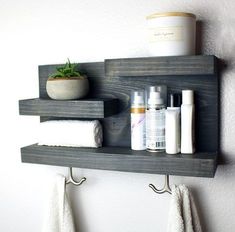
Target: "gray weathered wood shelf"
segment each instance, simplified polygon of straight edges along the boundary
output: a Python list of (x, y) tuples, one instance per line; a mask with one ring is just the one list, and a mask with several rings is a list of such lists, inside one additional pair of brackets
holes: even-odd
[(214, 177), (217, 160), (217, 154), (215, 153), (203, 152), (192, 155), (187, 154), (183, 155), (182, 154), (174, 155), (167, 155), (163, 153), (150, 153), (146, 151), (134, 151), (129, 148), (121, 147), (84, 148), (64, 147), (60, 147), (42, 146), (36, 144), (21, 148), (22, 162), (41, 164), (61, 166), (74, 167), (92, 169), (97, 169), (118, 171), (142, 173), (163, 174), (186, 176), (207, 177)]
[(135, 58), (130, 58), (105, 60), (105, 71), (106, 75), (111, 76), (117, 76), (122, 77), (126, 76), (131, 77), (150, 76), (169, 75), (201, 75), (199, 76), (206, 75), (215, 75), (217, 70), (216, 69), (216, 57), (212, 55), (203, 56), (202, 54), (197, 56), (185, 56), (157, 57)]
[[(219, 151), (219, 97), (220, 93), (218, 73), (218, 60), (214, 55), (196, 56), (154, 57), (114, 59), (108, 59), (103, 62), (83, 63), (79, 64), (78, 71), (88, 76), (90, 87), (89, 97), (95, 100), (63, 101), (50, 100), (46, 90), (46, 83), (49, 75), (53, 73), (58, 65), (45, 65), (39, 66), (39, 99), (20, 100), (20, 114), (27, 115), (39, 115), (43, 121), (59, 117), (64, 119), (75, 118), (95, 118), (101, 121), (103, 128), (103, 148), (96, 149), (86, 148), (51, 147), (34, 145), (22, 148), (22, 162), (86, 168), (133, 172), (165, 174), (175, 175), (209, 177), (214, 177), (217, 165), (217, 155)], [(180, 155), (154, 154), (144, 151), (133, 151), (129, 148), (131, 144), (130, 125), (130, 94), (132, 90), (142, 89), (150, 85), (166, 85), (169, 93), (180, 93), (184, 89), (192, 89), (195, 93), (195, 101), (196, 125), (195, 129), (196, 147), (197, 153), (193, 155)]]
[(99, 98), (94, 99), (72, 100), (66, 101), (36, 98), (34, 99), (19, 100), (19, 111), (21, 115), (28, 115), (47, 116), (77, 118), (96, 118), (98, 119), (108, 117), (112, 115), (117, 113), (118, 105), (118, 99), (97, 99)]

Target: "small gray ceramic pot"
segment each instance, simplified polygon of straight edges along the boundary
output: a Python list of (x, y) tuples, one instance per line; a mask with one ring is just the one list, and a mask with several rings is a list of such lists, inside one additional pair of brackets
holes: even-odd
[(89, 83), (87, 78), (85, 77), (81, 77), (83, 78), (62, 78), (48, 79), (46, 85), (46, 89), (49, 96), (51, 98), (55, 100), (72, 100), (79, 99), (84, 97), (88, 94), (89, 90)]

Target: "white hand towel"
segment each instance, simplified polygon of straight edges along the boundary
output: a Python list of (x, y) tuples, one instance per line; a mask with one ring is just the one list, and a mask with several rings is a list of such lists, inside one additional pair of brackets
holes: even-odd
[(72, 210), (70, 206), (69, 200), (66, 193), (65, 188), (65, 177), (61, 175), (57, 175), (56, 177), (56, 181), (53, 187), (50, 195), (48, 204), (48, 208), (45, 215), (42, 232), (76, 232), (72, 214)]
[(75, 120), (51, 120), (53, 121), (48, 121), (40, 123), (39, 132), (39, 140), (38, 145), (56, 146), (60, 146), (83, 147), (101, 147), (103, 139), (102, 126), (98, 120), (87, 121)]
[(173, 186), (172, 189), (172, 196), (169, 215), (167, 232), (202, 232), (202, 231), (195, 203), (191, 194), (188, 189), (185, 185), (182, 185), (178, 186)]

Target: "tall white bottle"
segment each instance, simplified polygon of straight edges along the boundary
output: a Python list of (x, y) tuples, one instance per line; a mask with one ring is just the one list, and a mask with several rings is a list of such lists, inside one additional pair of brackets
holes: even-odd
[(165, 149), (165, 107), (163, 98), (161, 96), (160, 92), (156, 91), (153, 90), (155, 89), (150, 89), (149, 95), (147, 99), (146, 120), (146, 145), (147, 151), (154, 152), (163, 152)]
[(145, 150), (146, 148), (145, 130), (146, 132), (145, 125), (145, 95), (144, 90), (141, 90), (137, 91), (132, 91), (131, 96), (131, 149), (134, 150)]
[(166, 153), (171, 154), (176, 154), (180, 152), (181, 142), (180, 143), (181, 139), (180, 132), (181, 134), (180, 121), (180, 114), (181, 96), (178, 94), (171, 94), (170, 97), (170, 107), (167, 107), (166, 113), (165, 116), (165, 137), (166, 149)]
[(181, 153), (187, 154), (191, 154), (195, 152), (195, 115), (194, 96), (194, 92), (191, 90), (183, 90), (182, 92), (182, 96), (181, 115)]

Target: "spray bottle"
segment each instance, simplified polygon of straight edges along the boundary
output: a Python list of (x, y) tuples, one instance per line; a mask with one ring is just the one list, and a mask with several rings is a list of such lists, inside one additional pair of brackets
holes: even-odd
[(147, 99), (146, 120), (146, 145), (147, 151), (154, 152), (161, 152), (165, 150), (165, 108), (164, 100), (160, 93), (155, 86), (150, 86), (147, 92)]
[(145, 132), (145, 97), (144, 90), (141, 90), (137, 91), (132, 91), (131, 94), (131, 149), (134, 150), (144, 150), (146, 149)]

